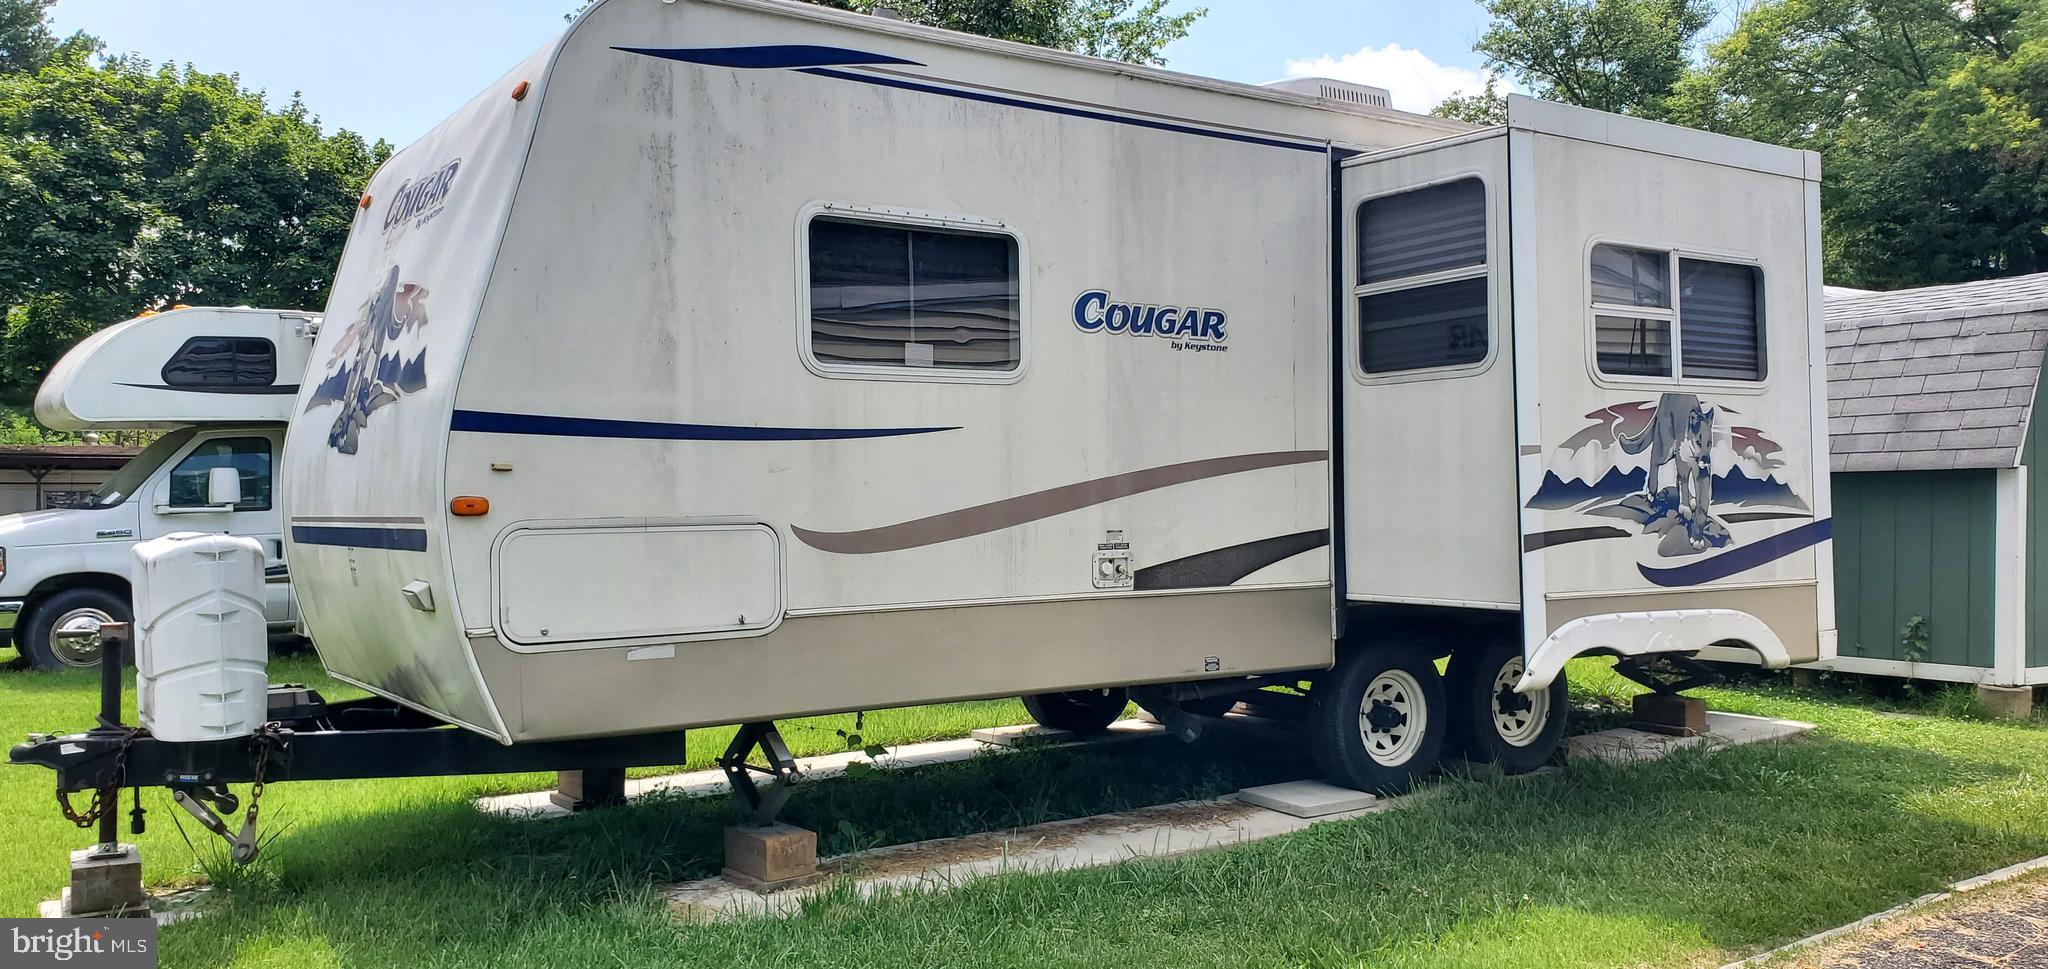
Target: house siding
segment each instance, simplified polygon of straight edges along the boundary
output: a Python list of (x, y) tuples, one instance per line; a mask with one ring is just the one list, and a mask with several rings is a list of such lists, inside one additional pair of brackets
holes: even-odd
[(1980, 667), (1994, 665), (1996, 471), (1986, 469), (1837, 474), (1833, 475), (1839, 655), (1846, 657), (1905, 660), (1900, 632), (1914, 616), (1923, 618), (1929, 642), (1924, 662)]

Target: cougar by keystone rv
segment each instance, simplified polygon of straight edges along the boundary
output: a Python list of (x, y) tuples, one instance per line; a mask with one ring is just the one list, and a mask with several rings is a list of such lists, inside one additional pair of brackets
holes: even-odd
[[(1392, 792), (1434, 768), (1447, 739), (1512, 771), (1548, 760), (1565, 729), (1564, 661), (1604, 652), (1668, 690), (1672, 662), (1693, 655), (1782, 666), (1833, 652), (1819, 299), (1818, 159), (1813, 155), (1515, 96), (1502, 126), (1475, 128), (1370, 103), (1206, 80), (778, 0), (607, 0), (387, 165), (367, 185), (288, 429), (280, 480), (298, 601), (326, 668), (420, 725), (342, 740), (362, 701), (331, 717), (301, 690), (273, 699), (272, 718), (301, 726), (287, 759), (264, 733), (210, 762), (208, 777), (281, 779), (675, 763), (683, 728), (743, 722), (758, 741), (786, 716), (1017, 694), (1050, 726), (1101, 727), (1133, 697), (1183, 734), (1240, 697), (1299, 712), (1320, 764), (1341, 784)], [(61, 791), (119, 783), (109, 740), (79, 735), (15, 749), (13, 759), (57, 767)], [(127, 770), (191, 777), (191, 757), (145, 738), (121, 747)]]
[(1051, 725), (1100, 725), (1142, 684), (1155, 714), (1259, 684), (1309, 682), (1315, 749), (1334, 778), (1384, 791), (1432, 767), (1447, 734), (1517, 770), (1546, 759), (1563, 729), (1562, 663), (1580, 653), (1686, 654), (1738, 646), (1769, 667), (1827, 654), (1829, 628), (1815, 155), (1515, 97), (1505, 126), (1472, 130), (1396, 111), (1194, 78), (773, 0), (608, 0), (374, 176), (346, 247), (330, 303), (286, 447), (287, 547), (323, 661), (339, 678), (511, 744), (1020, 693)]
[[(248, 308), (180, 307), (108, 326), (87, 338), (58, 361), (40, 387), (34, 405), (39, 422), (58, 430), (153, 429), (166, 432), (95, 491), (86, 506), (0, 516), (0, 636), (10, 637), (23, 658), (44, 668), (94, 665), (100, 657), (89, 639), (64, 634), (131, 618), (132, 547), (142, 541), (178, 531), (219, 531), (256, 538), (266, 549), (265, 619), (273, 632), (290, 632), (297, 618), (282, 560), (282, 514), (273, 499), (272, 471), (318, 320), (317, 314)], [(239, 471), (236, 495), (209, 494), (210, 468), (230, 467)]]

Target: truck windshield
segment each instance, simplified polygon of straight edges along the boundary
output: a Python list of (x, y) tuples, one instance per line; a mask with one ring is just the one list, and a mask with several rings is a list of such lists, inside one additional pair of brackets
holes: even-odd
[(84, 507), (95, 508), (108, 508), (121, 504), (141, 486), (152, 472), (187, 443), (196, 431), (192, 428), (183, 428), (164, 435), (150, 445), (91, 493)]

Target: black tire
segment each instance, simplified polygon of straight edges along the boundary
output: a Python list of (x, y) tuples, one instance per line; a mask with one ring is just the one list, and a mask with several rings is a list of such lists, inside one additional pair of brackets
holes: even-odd
[(16, 630), (16, 648), (37, 668), (51, 670), (97, 667), (99, 660), (99, 650), (80, 651), (55, 641), (52, 634), (62, 625), (90, 621), (130, 622), (133, 616), (128, 597), (103, 589), (86, 587), (61, 590), (34, 603), (24, 621)]
[(1120, 687), (1023, 696), (1022, 701), (1027, 711), (1038, 724), (1049, 728), (1084, 733), (1100, 732), (1120, 717), (1128, 702), (1127, 690)]
[(1385, 795), (1401, 794), (1438, 767), (1448, 727), (1448, 712), (1443, 686), (1432, 656), (1417, 647), (1394, 645), (1371, 645), (1351, 647), (1334, 668), (1314, 680), (1307, 723), (1312, 755), (1332, 783)]
[(1551, 762), (1566, 733), (1569, 709), (1568, 687), (1562, 671), (1548, 687), (1531, 696), (1512, 692), (1512, 685), (1522, 674), (1523, 656), (1518, 644), (1512, 642), (1496, 642), (1460, 649), (1452, 655), (1446, 679), (1451, 719), (1451, 742), (1470, 761), (1495, 764), (1506, 774), (1526, 773)]

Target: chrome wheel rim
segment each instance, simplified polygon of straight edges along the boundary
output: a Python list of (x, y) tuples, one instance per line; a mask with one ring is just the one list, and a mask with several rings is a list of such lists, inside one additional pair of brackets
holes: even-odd
[(59, 633), (70, 632), (95, 632), (104, 624), (115, 622), (114, 617), (103, 610), (87, 607), (69, 610), (59, 615), (50, 628), (47, 645), (52, 656), (61, 664), (74, 667), (95, 666), (99, 665), (102, 649), (98, 646), (89, 646), (65, 640)]
[(1502, 665), (1495, 676), (1489, 705), (1494, 729), (1504, 742), (1517, 747), (1525, 747), (1535, 742), (1547, 726), (1550, 702), (1549, 690), (1541, 690), (1526, 695), (1515, 692), (1515, 686), (1522, 678), (1525, 668), (1523, 659), (1517, 656)]
[(1396, 669), (1383, 671), (1370, 681), (1361, 700), (1359, 716), (1360, 737), (1366, 752), (1373, 761), (1381, 766), (1398, 767), (1409, 762), (1421, 746), (1427, 730), (1428, 711), (1419, 680), (1408, 672)]

